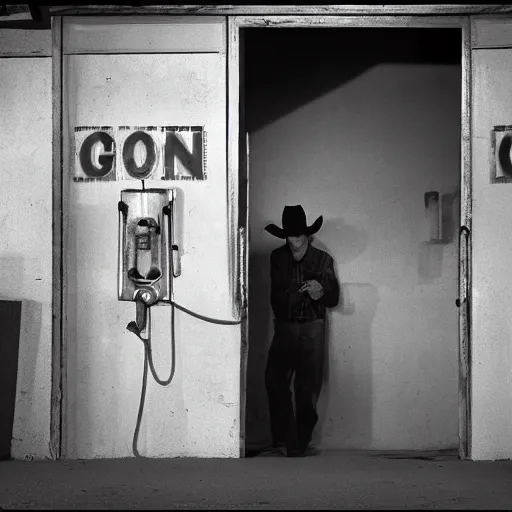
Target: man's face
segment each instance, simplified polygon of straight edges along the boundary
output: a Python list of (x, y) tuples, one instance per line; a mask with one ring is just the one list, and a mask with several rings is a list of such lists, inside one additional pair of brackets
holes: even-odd
[(308, 236), (304, 234), (297, 236), (289, 236), (287, 239), (288, 244), (293, 252), (299, 252), (305, 248), (307, 246), (308, 242)]

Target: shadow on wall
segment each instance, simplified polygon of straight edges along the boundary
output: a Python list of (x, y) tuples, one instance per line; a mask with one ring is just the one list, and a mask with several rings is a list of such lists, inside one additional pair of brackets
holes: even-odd
[(247, 109), (246, 115), (247, 131), (251, 133), (355, 78), (377, 64), (397, 62), (402, 63), (411, 63), (461, 64), (461, 29), (427, 28), (401, 28), (397, 30), (386, 28), (346, 28), (255, 28), (245, 29), (245, 97), (248, 105), (257, 104), (261, 96), (261, 91), (265, 91), (265, 108)]
[(441, 223), (442, 243), (451, 243), (454, 241), (455, 233), (455, 226), (459, 224), (459, 209), (460, 191), (442, 194), (441, 199), (442, 216)]
[[(328, 439), (334, 435), (338, 446), (350, 444), (349, 433), (358, 432), (357, 443), (370, 446), (372, 438), (372, 381), (371, 328), (378, 301), (378, 289), (370, 283), (347, 283), (342, 280), (343, 276), (337, 275), (340, 286), (340, 300), (337, 307), (329, 310), (326, 321), (326, 337), (327, 344), (323, 390), (319, 398), (318, 407), (319, 420), (313, 436), (313, 444), (320, 448), (325, 444), (329, 447)], [(319, 235), (331, 244), (336, 244), (335, 269), (356, 259), (368, 247), (368, 234), (366, 230), (345, 224), (342, 218), (325, 220)], [(342, 331), (334, 331), (333, 317), (340, 315), (346, 318), (336, 323), (342, 326)], [(332, 255), (327, 245), (315, 238), (314, 245)], [(334, 409), (342, 416), (336, 418), (331, 415)], [(336, 407), (329, 406), (332, 402), (336, 402)]]
[[(34, 403), (33, 399), (36, 394), (34, 390), (36, 383), (36, 369), (41, 341), (42, 317), (43, 304), (37, 301), (26, 299), (19, 296), (23, 294), (25, 260), (22, 256), (12, 256), (8, 257), (0, 257), (2, 269), (2, 286), (0, 290), (0, 300), (22, 300), (20, 327), (16, 395), (16, 400), (12, 446), (12, 453), (19, 457), (23, 455), (30, 456), (32, 454), (21, 454), (17, 452), (17, 446), (24, 440), (18, 436), (23, 436), (26, 428), (47, 429), (50, 425), (37, 425), (38, 420), (38, 409), (42, 404)], [(1, 362), (0, 360), (0, 371), (2, 371)]]
[(273, 331), (273, 320), (270, 305), (270, 253), (261, 253), (249, 252), (249, 280), (250, 284), (249, 307), (249, 344), (246, 383), (246, 446), (248, 450), (263, 448), (271, 444), (270, 423), (264, 376), (268, 350), (271, 342)]
[(438, 241), (424, 241), (420, 243), (418, 254), (418, 274), (423, 285), (434, 281), (442, 276), (443, 272), (443, 258), (445, 250), (443, 245), (453, 243), (455, 236), (455, 225), (459, 223), (459, 215), (458, 211), (460, 194), (456, 192), (442, 194), (441, 199), (441, 239)]
[[(335, 266), (344, 265), (352, 261), (365, 251), (368, 244), (368, 234), (366, 230), (345, 224), (343, 218), (333, 218), (331, 219), (324, 219), (320, 232), (312, 240), (313, 245), (333, 256)], [(329, 245), (336, 245), (336, 249), (335, 253), (329, 249)], [(322, 240), (326, 240), (325, 244)]]
[[(34, 398), (37, 394), (34, 390), (36, 383), (36, 368), (41, 340), (42, 316), (42, 303), (31, 300), (22, 299), (22, 306), (20, 336), (18, 375), (17, 383), (18, 387), (17, 392), (17, 399), (15, 415), (15, 422), (20, 421), (18, 428), (18, 434), (23, 435), (24, 429), (24, 425), (27, 420), (36, 424), (40, 421), (38, 412), (41, 407), (41, 403), (34, 403)], [(49, 429), (49, 425), (37, 425), (36, 428)], [(23, 439), (13, 439), (13, 447)], [(20, 455), (31, 456), (31, 454), (17, 454)]]
[[(313, 437), (313, 444), (320, 448), (332, 448), (332, 446), (371, 445), (373, 425), (372, 416), (373, 375), (372, 366), (372, 325), (378, 302), (378, 289), (370, 283), (341, 283), (340, 285), (340, 305), (332, 311), (332, 316), (343, 314), (344, 320), (338, 323), (341, 327), (341, 331), (335, 332), (331, 329), (332, 319), (328, 317), (327, 326), (328, 336), (327, 365), (323, 390), (318, 403), (319, 421)], [(329, 405), (335, 402), (336, 408)], [(334, 410), (338, 416), (331, 415)], [(334, 442), (328, 442), (334, 437)]]

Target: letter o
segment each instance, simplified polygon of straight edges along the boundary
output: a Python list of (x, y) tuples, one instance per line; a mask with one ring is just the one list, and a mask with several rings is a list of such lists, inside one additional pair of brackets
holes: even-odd
[[(152, 171), (155, 164), (157, 155), (155, 143), (152, 137), (148, 133), (141, 131), (136, 131), (128, 136), (125, 141), (123, 147), (122, 156), (124, 165), (127, 172), (131, 177), (139, 179), (145, 179)], [(140, 141), (145, 145), (146, 151), (146, 161), (139, 167), (135, 161), (134, 154), (135, 146)]]
[(512, 138), (510, 134), (506, 134), (503, 138), (500, 144), (498, 154), (500, 164), (504, 174), (511, 176), (512, 174), (512, 164), (510, 155), (510, 151), (512, 146)]

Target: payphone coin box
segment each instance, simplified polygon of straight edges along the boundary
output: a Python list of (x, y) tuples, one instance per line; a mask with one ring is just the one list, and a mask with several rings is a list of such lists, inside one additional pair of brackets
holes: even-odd
[(171, 298), (172, 274), (172, 250), (173, 216), (175, 201), (175, 189), (151, 189), (135, 190), (129, 189), (121, 191), (121, 199), (118, 204), (119, 216), (118, 292), (118, 299), (125, 301), (135, 301), (140, 300), (148, 306), (162, 302), (169, 302)]

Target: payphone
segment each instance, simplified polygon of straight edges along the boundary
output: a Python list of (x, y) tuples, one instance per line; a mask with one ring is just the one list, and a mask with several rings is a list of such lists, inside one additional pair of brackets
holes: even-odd
[[(118, 300), (135, 302), (135, 320), (126, 325), (128, 330), (136, 335), (144, 344), (144, 367), (141, 397), (132, 447), (135, 456), (140, 456), (137, 447), (137, 442), (143, 411), (147, 381), (148, 365), (156, 382), (163, 386), (169, 385), (173, 378), (175, 369), (175, 308), (202, 320), (213, 323), (227, 325), (239, 324), (242, 320), (223, 320), (211, 318), (192, 311), (176, 303), (173, 298), (173, 280), (181, 275), (179, 256), (179, 248), (175, 242), (176, 206), (176, 189), (145, 189), (143, 181), (143, 189), (127, 189), (121, 191), (121, 198), (118, 203), (119, 221), (118, 248)], [(170, 376), (166, 379), (159, 378), (154, 367), (151, 348), (151, 307), (166, 304), (171, 306), (171, 331), (172, 359)]]
[(118, 298), (123, 301), (134, 301), (136, 305), (136, 323), (131, 323), (129, 329), (140, 334), (146, 330), (147, 322), (147, 311), (150, 306), (164, 302), (170, 303), (172, 290), (172, 277), (178, 277), (177, 266), (178, 247), (174, 242), (173, 225), (176, 195), (174, 189), (149, 189), (137, 190), (130, 189), (121, 191), (121, 199), (118, 204), (119, 215)]

